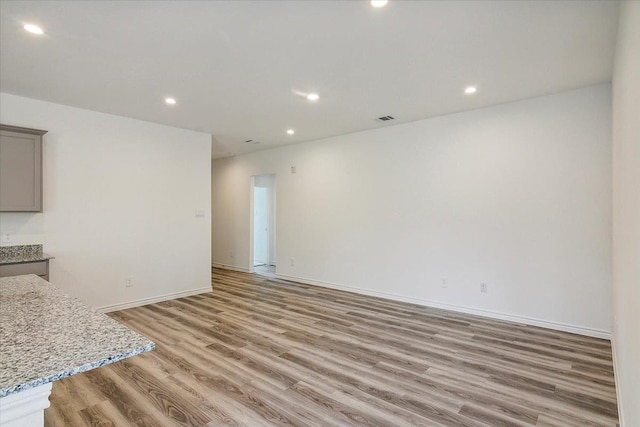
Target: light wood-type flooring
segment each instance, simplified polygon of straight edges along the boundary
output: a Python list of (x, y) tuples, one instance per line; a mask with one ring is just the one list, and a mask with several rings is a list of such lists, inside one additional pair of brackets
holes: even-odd
[(618, 421), (610, 343), (603, 340), (290, 282), (262, 276), (221, 270), (213, 270), (213, 292), (111, 313), (112, 317), (156, 342), (157, 350), (54, 383), (50, 408), (45, 411), (46, 426), (286, 426), (616, 426)]

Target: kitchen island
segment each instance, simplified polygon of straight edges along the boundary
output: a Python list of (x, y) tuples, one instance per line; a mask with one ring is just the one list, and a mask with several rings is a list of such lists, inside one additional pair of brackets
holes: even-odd
[(44, 409), (49, 406), (48, 398), (54, 381), (96, 368), (130, 357), (153, 350), (156, 344), (105, 315), (98, 313), (77, 299), (66, 294), (52, 284), (34, 274), (0, 278), (0, 427), (43, 426)]

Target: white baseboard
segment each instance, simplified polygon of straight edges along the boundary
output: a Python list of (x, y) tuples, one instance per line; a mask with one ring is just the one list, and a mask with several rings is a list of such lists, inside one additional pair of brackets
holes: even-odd
[(102, 313), (106, 313), (140, 306), (179, 298), (210, 292), (212, 291), (211, 286), (178, 292), (152, 297), (146, 298), (128, 302), (109, 305), (96, 308), (96, 311)]
[(276, 273), (276, 277), (287, 280), (323, 287), (346, 291), (364, 295), (373, 296), (391, 300), (416, 304), (424, 306), (442, 309), (485, 317), (556, 330), (605, 339), (611, 339), (611, 333), (607, 331), (577, 326), (568, 324), (549, 321), (522, 316), (468, 307), (398, 295), (384, 292), (374, 291), (332, 283), (303, 278)]
[(612, 336), (611, 341), (612, 355), (616, 393), (617, 403), (618, 409), (619, 427), (625, 427), (624, 416), (624, 411), (622, 406), (622, 402), (620, 386), (620, 381), (616, 355), (617, 355), (616, 349), (615, 338), (616, 337)]
[(247, 273), (251, 273), (253, 272), (253, 268), (247, 268), (235, 266), (227, 264), (212, 262), (212, 267), (218, 268), (235, 271)]

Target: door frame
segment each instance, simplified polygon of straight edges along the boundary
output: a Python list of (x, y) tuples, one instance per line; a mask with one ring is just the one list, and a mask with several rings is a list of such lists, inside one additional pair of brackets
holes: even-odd
[(254, 273), (254, 197), (255, 179), (257, 175), (251, 175), (250, 179), (249, 200), (250, 198), (249, 207), (249, 267), (248, 269), (249, 273)]
[(277, 242), (277, 216), (276, 212), (277, 200), (277, 173), (270, 172), (250, 176), (249, 189), (249, 260), (248, 273), (255, 273), (254, 264), (254, 191), (256, 179), (257, 176), (266, 175), (272, 175), (274, 178), (274, 182), (269, 195), (271, 199), (271, 209), (269, 213), (269, 223), (270, 229), (275, 227), (275, 231), (269, 233), (269, 258), (267, 261), (267, 265), (271, 264), (272, 260), (277, 272), (277, 264), (275, 261), (274, 253), (277, 254), (276, 244)]
[[(254, 196), (254, 219), (253, 217), (254, 228), (253, 232), (254, 236), (254, 252), (253, 267), (270, 265), (272, 255), (271, 253), (272, 228), (271, 224), (273, 219), (271, 206), (273, 202), (272, 197), (272, 187), (261, 187), (255, 186), (253, 190)], [(261, 223), (257, 223), (258, 219), (261, 219)], [(260, 259), (255, 259), (261, 255)], [(257, 197), (260, 193), (261, 197)], [(260, 216), (256, 215), (260, 212)]]

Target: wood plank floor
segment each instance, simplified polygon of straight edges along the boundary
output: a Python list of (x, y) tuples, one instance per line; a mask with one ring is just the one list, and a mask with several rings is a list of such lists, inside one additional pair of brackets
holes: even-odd
[(609, 341), (434, 309), (242, 273), (213, 270), (213, 292), (112, 313), (112, 317), (155, 341), (158, 350), (54, 383), (50, 408), (45, 411), (46, 426), (278, 426), (282, 425), (309, 426), (617, 426), (618, 418), (610, 345)]

